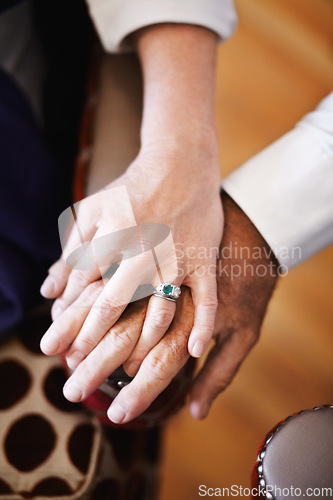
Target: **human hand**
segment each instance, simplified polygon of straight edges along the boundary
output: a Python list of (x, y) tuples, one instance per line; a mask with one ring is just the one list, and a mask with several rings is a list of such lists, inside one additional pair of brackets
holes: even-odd
[[(190, 408), (192, 416), (197, 419), (202, 419), (206, 417), (214, 400), (232, 381), (239, 368), (258, 339), (261, 327), (267, 307), (278, 278), (278, 264), (271, 249), (245, 214), (227, 194), (222, 195), (225, 217), (225, 224), (224, 233), (220, 249), (222, 256), (221, 265), (217, 271), (218, 306), (214, 332), (215, 344), (211, 350), (203, 366), (195, 378), (190, 395)], [(229, 256), (223, 258), (223, 248), (228, 249)], [(242, 252), (246, 257), (242, 259)]]
[[(136, 376), (128, 385), (123, 388), (112, 403), (108, 413), (109, 418), (115, 423), (127, 423), (143, 413), (159, 395), (170, 383), (189, 358), (187, 343), (192, 326), (194, 309), (188, 288), (183, 286), (183, 292), (179, 300), (175, 320), (159, 344), (152, 349), (143, 362)], [(126, 345), (139, 336), (144, 320), (147, 308), (148, 299), (143, 299), (130, 304), (116, 324), (93, 351), (77, 368), (65, 384), (64, 392), (67, 398), (74, 402), (83, 401), (97, 389), (105, 380), (126, 358)], [(167, 404), (159, 409), (157, 418), (173, 410), (173, 406), (170, 407), (170, 395)], [(190, 382), (188, 370), (182, 376), (176, 384), (182, 383), (186, 385)], [(177, 406), (181, 395), (174, 386), (177, 394), (172, 395), (173, 403)], [(89, 307), (89, 303), (84, 304), (83, 296), (78, 299), (82, 301), (82, 308)], [(73, 315), (68, 315), (68, 321), (74, 321)], [(153, 418), (147, 414), (146, 419)], [(87, 405), (91, 404), (88, 398)], [(164, 404), (162, 399), (159, 404)]]
[[(100, 269), (82, 270), (68, 269), (63, 258), (51, 267), (49, 280), (53, 278), (58, 297), (53, 306), (54, 322), (49, 331), (58, 336), (57, 344), (49, 349), (46, 339), (51, 336), (48, 332), (41, 343), (44, 354), (58, 354), (71, 345), (67, 355), (71, 368), (75, 368), (94, 348), (120, 316), (140, 283), (150, 281), (155, 286), (161, 281), (182, 283), (190, 287), (196, 309), (196, 318), (189, 350), (196, 356), (202, 354), (193, 348), (196, 341), (202, 342), (204, 349), (210, 340), (214, 322), (216, 303), (216, 283), (215, 274), (216, 254), (223, 226), (222, 209), (218, 191), (208, 181), (204, 187), (197, 176), (189, 181), (186, 173), (195, 160), (187, 154), (186, 158), (176, 155), (165, 155), (159, 153), (142, 153), (129, 168), (123, 176), (109, 186), (110, 197), (107, 190), (85, 199), (78, 211), (77, 219), (80, 223), (82, 238), (87, 241), (97, 242), (108, 234), (114, 234), (118, 228), (133, 225), (130, 215), (124, 214), (120, 221), (114, 207), (113, 188), (125, 186), (136, 218), (141, 223), (157, 221), (171, 228), (178, 255), (180, 251), (185, 257), (181, 260), (167, 248), (162, 251), (166, 257), (159, 260), (160, 274), (156, 272), (155, 262), (149, 251), (122, 261), (114, 276), (99, 291), (91, 308), (84, 317), (77, 312), (75, 301), (88, 285), (100, 279)], [(128, 366), (128, 374), (134, 375), (144, 357), (163, 335), (171, 322), (176, 308), (175, 303), (153, 296), (150, 300), (146, 318), (140, 340), (130, 355), (135, 368)], [(72, 314), (78, 317), (74, 328), (63, 322), (61, 313), (70, 306)], [(64, 255), (72, 255), (79, 244), (78, 235), (71, 235)], [(215, 158), (210, 160), (206, 156), (198, 169), (216, 169)], [(132, 242), (125, 241), (122, 248), (129, 251)], [(120, 256), (110, 254), (110, 264)], [(146, 171), (150, 171), (150, 179), (145, 178)], [(159, 168), (154, 167), (159, 160)], [(80, 261), (86, 259), (84, 253)], [(181, 200), (176, 205), (175, 200)]]
[[(58, 331), (57, 317), (77, 298), (84, 288), (101, 276), (100, 270), (81, 271), (67, 268), (63, 258), (50, 269), (50, 275), (41, 290), (47, 298), (57, 298), (53, 310), (53, 341), (48, 333), (48, 348), (45, 338), (41, 346), (46, 354), (57, 354), (60, 346), (73, 344), (68, 353), (68, 362), (74, 369), (99, 341), (121, 314), (138, 284), (146, 279), (147, 268), (156, 274), (151, 276), (154, 286), (163, 281), (179, 285), (183, 283), (190, 287), (196, 309), (195, 323), (189, 342), (189, 353), (198, 357), (204, 352), (212, 336), (216, 307), (216, 285), (215, 274), (216, 250), (222, 234), (223, 220), (219, 191), (219, 163), (214, 121), (214, 95), (216, 35), (202, 28), (169, 25), (151, 29), (138, 35), (138, 49), (142, 64), (145, 82), (144, 114), (141, 133), (142, 145), (140, 153), (125, 174), (106, 188), (117, 188), (124, 186), (133, 210), (125, 217), (115, 213), (117, 205), (112, 198), (111, 189), (103, 191), (103, 196), (87, 198), (81, 205), (78, 216), (83, 241), (96, 241), (97, 237), (112, 233), (120, 228), (148, 222), (163, 224), (170, 227), (177, 252), (185, 257), (178, 260), (167, 251), (158, 276), (150, 251), (122, 261), (118, 270), (106, 285), (90, 312), (75, 332)], [(127, 366), (129, 374), (133, 375), (148, 352), (164, 334), (174, 315), (175, 303), (152, 296), (141, 337), (131, 355), (132, 365)], [(81, 243), (79, 238), (71, 235), (64, 253), (71, 254)], [(201, 75), (193, 80), (193, 70)]]
[[(267, 306), (278, 278), (278, 264), (271, 250), (246, 215), (227, 194), (222, 194), (225, 217), (225, 227), (219, 253), (221, 266), (218, 265), (217, 279), (218, 305), (214, 331), (215, 345), (211, 350), (203, 366), (194, 380), (190, 394), (190, 407), (193, 418), (201, 419), (206, 417), (215, 398), (230, 384), (239, 368), (258, 339)], [(163, 341), (167, 340), (166, 346), (178, 338), (177, 356), (186, 356), (186, 349), (180, 334), (174, 338), (175, 333), (183, 328), (180, 321), (189, 328), (194, 310), (193, 303), (187, 301), (186, 306), (180, 309)], [(134, 395), (129, 402), (126, 398), (126, 394), (121, 392), (117, 398), (127, 416), (135, 407), (134, 415), (138, 415), (135, 410), (139, 407)], [(153, 382), (147, 393), (140, 397), (141, 408), (146, 408), (151, 401), (149, 394), (157, 395), (158, 382)], [(145, 387), (145, 380), (143, 376), (138, 382), (137, 391)], [(177, 357), (172, 365), (173, 374), (177, 369)], [(113, 420), (113, 407), (111, 406), (108, 416)], [(164, 381), (167, 377), (168, 366), (165, 366)], [(178, 363), (179, 370), (183, 361)], [(159, 349), (160, 343), (154, 349)], [(246, 256), (244, 260), (241, 252)], [(155, 380), (153, 374), (150, 379)], [(223, 251), (228, 248), (228, 253)]]
[[(198, 419), (206, 417), (213, 401), (221, 391), (228, 386), (253, 345), (257, 341), (261, 324), (270, 298), (277, 279), (276, 261), (269, 248), (247, 217), (225, 193), (223, 199), (226, 218), (226, 227), (219, 254), (224, 248), (240, 250), (242, 248), (248, 249), (249, 255), (246, 265), (252, 266), (247, 275), (240, 273), (239, 269), (244, 269), (244, 261), (233, 253), (229, 259), (224, 259), (225, 268), (223, 274), (218, 274), (218, 294), (219, 300), (214, 337), (216, 344), (212, 349), (203, 367), (194, 381), (191, 393), (191, 411), (193, 416)], [(193, 323), (194, 307), (189, 291), (185, 288), (177, 305), (176, 316), (164, 338), (154, 348), (145, 359), (138, 373), (131, 383), (121, 391), (111, 406), (108, 415), (114, 423), (125, 423), (136, 417), (146, 409), (188, 359), (187, 340)], [(123, 344), (132, 344), (138, 338), (145, 318), (147, 305), (140, 301), (130, 305), (118, 322), (103, 339), (97, 347), (76, 370), (70, 379), (80, 386), (80, 392), (76, 394), (65, 390), (66, 397), (75, 402), (81, 401), (94, 391), (115, 368), (125, 359), (127, 354)], [(59, 318), (71, 328), (77, 317), (71, 313), (70, 308)], [(114, 344), (118, 344), (118, 355), (114, 357)], [(86, 291), (86, 299), (94, 300), (90, 292)], [(261, 258), (253, 258), (260, 252)], [(90, 287), (103, 286), (97, 283)], [(84, 303), (84, 296), (78, 299)]]

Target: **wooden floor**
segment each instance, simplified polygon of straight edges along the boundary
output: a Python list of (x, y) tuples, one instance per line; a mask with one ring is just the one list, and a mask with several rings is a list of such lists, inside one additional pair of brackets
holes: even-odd
[[(169, 424), (166, 432), (160, 500), (190, 500), (198, 498), (198, 486), (223, 487), (237, 485), (249, 486), (251, 469), (256, 457), (256, 450), (265, 433), (277, 422), (292, 412), (333, 401), (333, 248), (330, 247), (289, 273), (280, 283), (272, 301), (264, 324), (261, 340), (244, 365), (233, 384), (217, 401), (208, 419), (202, 422), (193, 421), (187, 409)], [(238, 30), (234, 37), (220, 48), (219, 59), (217, 114), (221, 152), (222, 175), (226, 175), (248, 158), (290, 129), (301, 116), (312, 109), (333, 87), (333, 1), (327, 0), (237, 0), (240, 21)]]

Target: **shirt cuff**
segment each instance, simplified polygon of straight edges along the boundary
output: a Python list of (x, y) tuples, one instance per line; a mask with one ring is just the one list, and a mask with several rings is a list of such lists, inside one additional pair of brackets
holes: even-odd
[(87, 0), (91, 16), (105, 50), (109, 52), (117, 52), (131, 50), (125, 39), (128, 35), (141, 28), (151, 25), (162, 23), (183, 23), (201, 26), (216, 32), (220, 39), (227, 39), (232, 35), (237, 23), (237, 15), (232, 0), (114, 0)]
[(222, 187), (242, 209), (253, 223), (270, 246), (280, 263), (287, 268), (295, 266), (333, 242), (333, 92), (323, 100), (315, 111), (305, 116), (294, 129), (250, 160), (222, 181)]

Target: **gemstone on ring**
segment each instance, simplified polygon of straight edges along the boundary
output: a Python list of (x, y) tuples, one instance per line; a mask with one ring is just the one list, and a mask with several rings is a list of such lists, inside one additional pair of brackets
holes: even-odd
[(175, 301), (178, 299), (181, 293), (181, 290), (179, 286), (174, 284), (168, 283), (160, 283), (155, 289), (154, 295), (170, 300)]
[(172, 290), (172, 285), (170, 284), (165, 284), (163, 287), (163, 293), (165, 293), (167, 295), (171, 294)]

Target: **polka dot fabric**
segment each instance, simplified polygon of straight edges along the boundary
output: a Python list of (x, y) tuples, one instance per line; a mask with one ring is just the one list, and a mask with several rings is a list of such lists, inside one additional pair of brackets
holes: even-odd
[(0, 500), (44, 499), (49, 498), (68, 500), (151, 500), (155, 498), (160, 437), (158, 429), (129, 430), (105, 428), (95, 417), (79, 405), (68, 402), (61, 393), (66, 377), (58, 357), (46, 357), (39, 351), (39, 341), (50, 322), (48, 311), (42, 310), (34, 314), (21, 325), (18, 332), (1, 345), (0, 354)]

